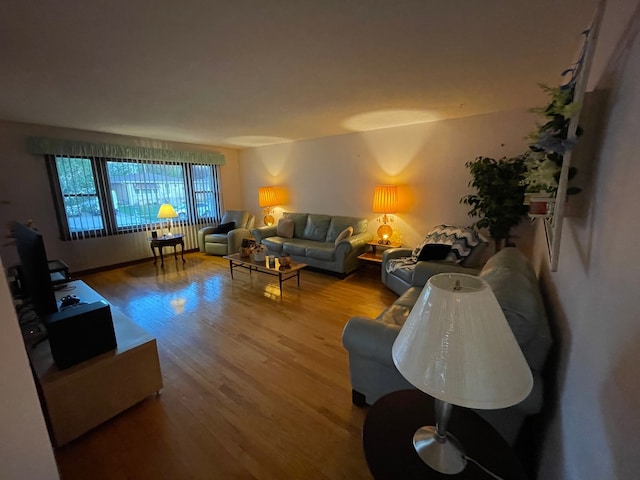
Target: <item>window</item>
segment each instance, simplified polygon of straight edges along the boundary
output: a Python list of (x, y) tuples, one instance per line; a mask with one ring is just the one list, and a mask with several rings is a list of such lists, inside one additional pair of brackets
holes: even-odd
[(74, 239), (110, 235), (158, 228), (160, 223), (156, 216), (161, 203), (171, 203), (178, 214), (176, 221), (185, 224), (203, 224), (219, 220), (221, 213), (217, 166), (201, 164), (113, 159), (92, 157), (48, 156), (49, 172), (61, 234), (63, 239)]

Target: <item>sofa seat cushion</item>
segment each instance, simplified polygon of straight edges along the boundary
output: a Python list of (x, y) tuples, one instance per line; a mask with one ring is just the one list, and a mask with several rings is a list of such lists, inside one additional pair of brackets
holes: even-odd
[(335, 244), (295, 238), (291, 239), (284, 239), (282, 251), (287, 254), (300, 257), (307, 257), (322, 260), (333, 260), (335, 253)]
[(396, 276), (408, 284), (412, 284), (412, 281), (415, 268), (415, 264), (410, 264), (412, 265), (407, 265), (402, 268), (399, 268), (393, 272)]
[(376, 320), (383, 323), (391, 325), (403, 326), (412, 308), (422, 291), (422, 287), (411, 287), (390, 306), (383, 310)]
[(290, 239), (282, 237), (274, 236), (273, 237), (269, 237), (262, 240), (261, 243), (263, 245), (267, 248), (267, 250), (275, 253), (279, 253), (283, 251), (283, 246), (285, 242), (290, 241)]
[(298, 238), (294, 238), (290, 239), (284, 239), (285, 241), (283, 244), (282, 251), (287, 254), (301, 257), (306, 255), (306, 251), (307, 247), (314, 245), (316, 243), (311, 241)]
[(227, 244), (228, 244), (228, 238), (227, 234), (221, 233), (215, 233), (213, 234), (209, 234), (204, 237), (206, 243)]

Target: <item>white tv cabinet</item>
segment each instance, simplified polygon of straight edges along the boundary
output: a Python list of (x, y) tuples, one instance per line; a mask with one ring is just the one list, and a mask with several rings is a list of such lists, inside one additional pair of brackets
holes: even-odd
[[(52, 442), (57, 447), (62, 446), (151, 395), (158, 393), (163, 386), (155, 338), (111, 305), (111, 310), (117, 344), (117, 349), (97, 356), (64, 370), (58, 370), (54, 363), (48, 341), (44, 341), (29, 350), (29, 354), (36, 378), (39, 384), (45, 416), (48, 420)], [(57, 300), (68, 294), (74, 295), (84, 302), (90, 303), (105, 299), (82, 281), (69, 282), (75, 289), (56, 292)]]

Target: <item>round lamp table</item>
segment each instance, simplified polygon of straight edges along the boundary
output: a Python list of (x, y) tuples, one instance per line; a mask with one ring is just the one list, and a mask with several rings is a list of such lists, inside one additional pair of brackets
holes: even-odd
[(363, 443), (366, 459), (370, 470), (376, 480), (407, 480), (458, 479), (491, 480), (495, 478), (486, 472), (473, 461), (478, 463), (503, 480), (523, 479), (527, 478), (522, 466), (510, 446), (491, 425), (470, 409), (454, 406), (447, 430), (460, 441), (469, 459), (464, 470), (456, 475), (442, 474), (431, 468), (420, 459), (413, 446), (413, 435), (418, 428), (427, 425), (435, 425), (434, 399), (418, 390), (406, 390), (389, 394), (381, 398), (369, 409), (363, 426)]

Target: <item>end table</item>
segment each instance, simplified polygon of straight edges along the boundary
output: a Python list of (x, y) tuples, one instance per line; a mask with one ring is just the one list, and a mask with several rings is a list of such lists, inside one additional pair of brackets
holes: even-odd
[[(391, 393), (381, 398), (369, 409), (363, 426), (363, 444), (366, 459), (370, 470), (376, 480), (418, 479), (422, 480), (443, 479), (468, 479), (481, 480), (494, 478), (469, 459), (464, 470), (455, 476), (440, 473), (426, 465), (415, 452), (412, 439), (415, 432), (420, 426), (435, 425), (434, 399), (418, 390), (406, 390)], [(467, 456), (494, 474), (506, 480), (521, 479), (526, 480), (526, 475), (522, 466), (512, 449), (502, 437), (491, 425), (470, 409), (454, 406), (447, 430), (460, 441)]]
[(173, 234), (172, 236), (152, 237), (148, 238), (154, 259), (154, 264), (157, 264), (157, 259), (155, 249), (158, 249), (161, 262), (161, 267), (164, 268), (163, 248), (172, 246), (174, 251), (174, 256), (177, 261), (177, 253), (176, 249), (177, 245), (181, 245), (181, 256), (183, 263), (185, 262), (184, 257), (184, 242), (182, 234)]
[(368, 247), (368, 251), (358, 256), (358, 259), (362, 260), (369, 263), (380, 264), (382, 263), (382, 252), (390, 248), (396, 248), (401, 247), (401, 244), (381, 244), (372, 241), (367, 243)]

